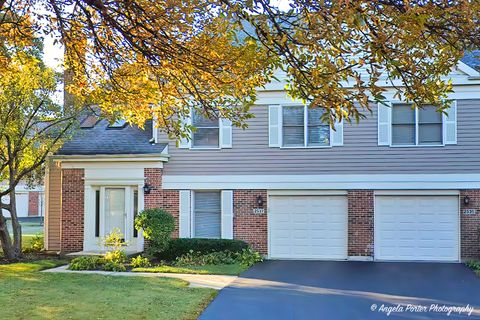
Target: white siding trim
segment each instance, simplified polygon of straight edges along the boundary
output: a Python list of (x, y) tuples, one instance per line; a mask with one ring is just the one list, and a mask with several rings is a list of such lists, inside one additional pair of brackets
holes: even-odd
[(191, 238), (191, 215), (192, 217), (191, 208), (191, 190), (180, 190), (179, 195), (179, 238)]
[(268, 191), (267, 192), (268, 196), (285, 196), (283, 195), (293, 196), (300, 195), (304, 196), (317, 195), (321, 196), (324, 195), (347, 195), (348, 193), (347, 191), (339, 190), (270, 190)]
[(374, 192), (374, 195), (378, 196), (387, 195), (451, 195), (455, 196), (460, 194), (459, 190), (378, 190)]
[(392, 105), (389, 101), (389, 106), (383, 105), (385, 104), (378, 103), (378, 110), (377, 114), (378, 124), (378, 146), (390, 146), (391, 142), (391, 134), (392, 120), (391, 122)]
[(233, 190), (222, 190), (221, 193), (221, 239), (233, 239)]
[(282, 190), (333, 190), (366, 189), (386, 190), (393, 189), (407, 190), (416, 189), (426, 190), (439, 189), (471, 189), (480, 188), (480, 173), (471, 174), (371, 174), (349, 175), (236, 175), (180, 176), (164, 175), (162, 188), (167, 189), (181, 189), (215, 190), (224, 189), (259, 189)]

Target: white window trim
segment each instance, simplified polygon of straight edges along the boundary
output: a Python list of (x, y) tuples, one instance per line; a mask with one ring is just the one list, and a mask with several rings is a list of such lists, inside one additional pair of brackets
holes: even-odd
[[(279, 131), (280, 149), (324, 149), (333, 147), (332, 142), (332, 129), (329, 125), (330, 132), (329, 130), (329, 144), (321, 146), (308, 146), (308, 106), (299, 104), (284, 104), (280, 106), (280, 113), (279, 117), (280, 119), (279, 127)], [(304, 121), (303, 125), (304, 129), (304, 146), (284, 146), (283, 141), (283, 107), (299, 107), (303, 105), (304, 111)]]
[(389, 147), (394, 148), (421, 148), (425, 147), (429, 148), (434, 147), (445, 147), (445, 134), (444, 130), (445, 122), (445, 118), (442, 113), (442, 131), (441, 129), (442, 137), (442, 144), (418, 144), (419, 128), (419, 109), (415, 107), (415, 144), (410, 145), (406, 144), (406, 145), (393, 144), (393, 109), (395, 105), (402, 104), (407, 104), (406, 102), (396, 101), (391, 103), (390, 114), (391, 123), (390, 121), (390, 143)]

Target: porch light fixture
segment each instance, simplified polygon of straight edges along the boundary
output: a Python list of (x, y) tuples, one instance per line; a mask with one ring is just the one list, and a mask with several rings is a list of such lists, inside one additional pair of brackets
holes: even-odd
[(261, 195), (259, 195), (256, 199), (256, 203), (258, 207), (263, 207), (264, 201)]
[(464, 204), (464, 205), (468, 205), (470, 202), (470, 200), (469, 196), (465, 196), (463, 200)]
[(144, 194), (150, 194), (150, 193), (153, 188), (152, 186), (147, 183), (145, 183), (145, 185), (143, 187)]

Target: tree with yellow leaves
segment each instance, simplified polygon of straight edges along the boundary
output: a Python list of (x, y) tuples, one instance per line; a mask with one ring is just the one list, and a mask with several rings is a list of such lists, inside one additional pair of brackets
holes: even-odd
[(7, 221), (0, 209), (0, 240), (4, 257), (8, 259), (19, 259), (22, 255), (22, 246), (21, 227), (17, 217), (16, 208), (15, 187), (22, 181), (41, 181), (43, 176), (43, 165), (48, 155), (56, 151), (75, 126), (78, 113), (72, 108), (65, 110), (52, 100), (58, 83), (58, 77), (53, 70), (46, 68), (40, 58), (40, 51), (37, 44), (33, 42), (29, 46), (26, 42), (20, 51), (18, 47), (3, 47), (4, 56), (1, 62), (2, 76), (0, 80), (0, 179), (3, 187), (0, 191), (0, 197), (1, 209), (9, 211), (13, 232), (13, 241), (7, 226)]
[(130, 0), (28, 0), (0, 1), (0, 12), (12, 13), (18, 20), (5, 22), (11, 30), (7, 37), (18, 36), (25, 20), (30, 19), (32, 32), (39, 34), (53, 34), (66, 48), (66, 67), (74, 76), (67, 90), (83, 99), (82, 103), (98, 104), (106, 114), (121, 116), (141, 126), (154, 113), (161, 129), (176, 137), (183, 136), (191, 129), (179, 120), (193, 108), (210, 117), (220, 116), (232, 120), (234, 125), (243, 126), (250, 107), (255, 101), (256, 89), (271, 81), (275, 70), (284, 69), (289, 79), (286, 91), (294, 98), (301, 99), (313, 107), (325, 109), (324, 120), (332, 124), (337, 118), (359, 119), (364, 111), (370, 111), (370, 101), (384, 101), (381, 81), (390, 81), (401, 98), (416, 105), (433, 104), (441, 111), (447, 107), (451, 84), (444, 79), (466, 51), (480, 47), (480, 0), (290, 0), (288, 9), (280, 8), (269, 0)]

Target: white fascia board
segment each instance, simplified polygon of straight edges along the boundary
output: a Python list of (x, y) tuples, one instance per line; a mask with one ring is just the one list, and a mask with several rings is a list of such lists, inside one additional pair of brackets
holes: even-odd
[(366, 175), (362, 174), (354, 175), (250, 175), (228, 175), (198, 176), (164, 175), (162, 181), (164, 189), (210, 190), (238, 189), (296, 190), (338, 190), (359, 189), (390, 190), (394, 189), (403, 190), (425, 190), (440, 189), (444, 190), (459, 189), (469, 189), (480, 188), (480, 173), (475, 174), (375, 174)]
[[(463, 75), (453, 74), (442, 78), (443, 81), (447, 81), (451, 80), (455, 91), (455, 86), (470, 85), (480, 85), (480, 73), (474, 69), (466, 65), (463, 69), (471, 69), (468, 74)], [(287, 79), (280, 79), (280, 81), (273, 81), (269, 83), (262, 87), (257, 88), (257, 92), (272, 91), (285, 91), (287, 84)], [(398, 79), (391, 80), (385, 77), (381, 77), (375, 84), (379, 86), (385, 88), (392, 88), (392, 89), (404, 87), (403, 82)], [(353, 88), (353, 78), (352, 81), (342, 81), (340, 82), (344, 88)], [(362, 78), (366, 83), (369, 77)], [(465, 71), (459, 68), (460, 71), (464, 72)]]
[(478, 77), (480, 76), (480, 72), (469, 66), (461, 61), (460, 60), (457, 66), (458, 69), (466, 74), (471, 77)]
[[(302, 104), (302, 102), (297, 100), (293, 100), (285, 91), (277, 90), (279, 91), (265, 91), (259, 92), (255, 105), (269, 105), (273, 104), (284, 105), (295, 105)], [(448, 99), (457, 100), (476, 99), (480, 99), (480, 81), (476, 84), (462, 85), (458, 85), (454, 87), (454, 92), (448, 93)], [(387, 101), (398, 100), (398, 97), (394, 97), (397, 91), (392, 88), (388, 88), (383, 94), (386, 98)]]
[(52, 160), (57, 161), (59, 160), (63, 162), (134, 162), (155, 161), (168, 162), (169, 154), (149, 154), (111, 155), (54, 155), (50, 157)]

